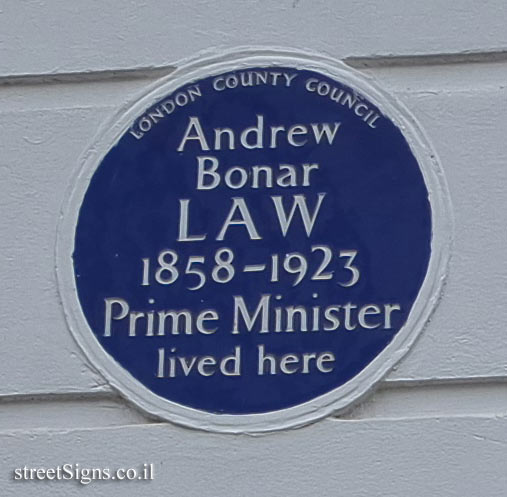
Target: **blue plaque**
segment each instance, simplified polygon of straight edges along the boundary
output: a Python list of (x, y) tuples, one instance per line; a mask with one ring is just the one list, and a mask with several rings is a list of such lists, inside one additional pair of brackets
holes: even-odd
[(445, 187), (433, 154), (409, 114), (359, 75), (335, 62), (313, 56), (247, 54), (187, 65), (163, 81), (112, 121), (92, 145), (67, 203), (59, 237), (57, 260), (61, 292), (74, 334), (92, 362), (119, 391), (151, 413), (182, 424), (221, 431), (263, 431), (302, 424), (347, 407), (376, 383), (409, 348), (430, 314), (444, 276), (449, 227)]

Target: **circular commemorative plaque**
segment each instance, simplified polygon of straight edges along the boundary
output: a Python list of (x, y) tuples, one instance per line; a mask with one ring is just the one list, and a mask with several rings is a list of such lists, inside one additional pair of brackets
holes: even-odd
[(407, 352), (427, 320), (437, 300), (445, 273), (451, 227), (447, 190), (435, 156), (412, 117), (394, 99), (345, 65), (314, 54), (245, 52), (186, 63), (125, 109), (103, 128), (86, 154), (64, 207), (57, 243), (57, 270), (61, 295), (71, 331), (95, 368), (128, 399), (153, 415), (194, 428), (230, 432), (261, 432), (302, 425), (347, 408), (369, 390)]

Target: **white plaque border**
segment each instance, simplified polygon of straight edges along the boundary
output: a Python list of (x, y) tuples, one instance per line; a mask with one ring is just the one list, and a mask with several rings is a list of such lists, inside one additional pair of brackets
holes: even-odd
[[(120, 394), (151, 415), (186, 427), (217, 432), (240, 433), (257, 433), (298, 427), (341, 412), (351, 407), (376, 385), (410, 349), (428, 321), (440, 298), (450, 257), (454, 226), (450, 198), (444, 175), (435, 152), (414, 117), (399, 101), (378, 87), (373, 79), (332, 58), (309, 52), (296, 52), (285, 49), (246, 48), (214, 55), (210, 54), (182, 61), (173, 72), (151, 85), (145, 93), (123, 107), (100, 128), (96, 136), (81, 158), (79, 170), (73, 179), (63, 204), (57, 234), (55, 262), (59, 293), (68, 325), (75, 339), (93, 366)], [(259, 66), (290, 67), (315, 71), (338, 81), (356, 90), (374, 104), (401, 130), (420, 166), (428, 192), (432, 213), (432, 229), (431, 252), (428, 271), (406, 322), (388, 346), (366, 367), (346, 384), (302, 404), (268, 413), (236, 415), (210, 413), (181, 405), (158, 396), (138, 381), (105, 351), (89, 327), (80, 305), (76, 288), (72, 260), (74, 237), (80, 207), (92, 176), (104, 157), (143, 112), (159, 100), (185, 85), (210, 76)]]

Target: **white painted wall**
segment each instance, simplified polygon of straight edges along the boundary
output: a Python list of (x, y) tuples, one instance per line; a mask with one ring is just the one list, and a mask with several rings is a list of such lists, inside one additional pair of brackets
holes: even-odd
[[(0, 495), (72, 495), (277, 496), (429, 496), (507, 496), (507, 28), (507, 4), (504, 0), (447, 2), (294, 0), (253, 2), (225, 0), (209, 1), (8, 1), (0, 2), (0, 298)], [(420, 340), (374, 394), (352, 412), (302, 429), (260, 437), (210, 435), (152, 421), (119, 399), (83, 357), (68, 331), (57, 292), (54, 269), (55, 233), (62, 201), (82, 154), (103, 122), (159, 76), (169, 73), (179, 60), (198, 52), (252, 45), (316, 50), (342, 60), (371, 75), (410, 109), (426, 132), (440, 159), (451, 193), (456, 230), (449, 275), (442, 299)], [(68, 482), (13, 482), (11, 471), (14, 467), (59, 465), (65, 462), (115, 467), (155, 462), (157, 476), (152, 483), (94, 483), (84, 487)]]

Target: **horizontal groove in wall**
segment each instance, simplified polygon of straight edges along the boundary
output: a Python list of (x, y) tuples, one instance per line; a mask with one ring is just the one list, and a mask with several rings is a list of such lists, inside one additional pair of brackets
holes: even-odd
[(37, 85), (67, 83), (81, 83), (105, 81), (118, 81), (144, 79), (156, 79), (167, 75), (174, 71), (177, 67), (169, 66), (153, 67), (138, 68), (130, 70), (116, 70), (98, 71), (45, 74), (32, 74), (7, 76), (0, 76), (0, 85)]
[(473, 51), (460, 53), (450, 54), (416, 55), (373, 57), (351, 57), (344, 59), (347, 64), (356, 68), (361, 68), (419, 66), (426, 66), (452, 64), (482, 63), (501, 62), (507, 61), (507, 51), (474, 52)]
[[(456, 382), (446, 383), (407, 385), (385, 384), (375, 392), (367, 396), (364, 401), (345, 413), (334, 417), (338, 421), (371, 421), (389, 419), (407, 419), (476, 416), (507, 416), (507, 380), (492, 382), (460, 383)], [(161, 421), (142, 413), (129, 403), (112, 393), (100, 392), (86, 395), (58, 394), (35, 396), (12, 396), (0, 400), (0, 431), (43, 429), (100, 428), (105, 427), (149, 424)]]
[(448, 383), (439, 382), (424, 384), (391, 383), (379, 389), (350, 411), (337, 417), (341, 419), (357, 420), (374, 419), (395, 419), (484, 415), (501, 416), (507, 415), (507, 382), (505, 378), (494, 381), (479, 380), (475, 382), (456, 381)]
[(27, 430), (42, 428), (49, 429), (96, 428), (101, 427), (122, 426), (152, 423), (153, 421), (149, 416), (145, 415), (114, 394), (100, 393), (74, 396), (69, 394), (59, 395), (29, 396), (12, 397), (0, 400), (0, 431)]
[[(12, 75), (0, 76), (0, 85), (33, 85), (67, 83), (82, 83), (98, 81), (111, 81), (145, 79), (156, 79), (164, 76), (174, 71), (177, 67), (171, 66), (162, 66), (156, 67), (148, 66), (131, 69), (115, 69), (104, 71), (98, 71), (63, 73)], [(401, 67), (456, 64), (503, 62), (507, 60), (507, 51), (492, 51), (490, 52), (472, 52), (426, 55), (413, 55), (397, 56), (384, 55), (364, 57), (356, 57), (352, 56), (344, 58), (343, 62), (354, 68)]]

